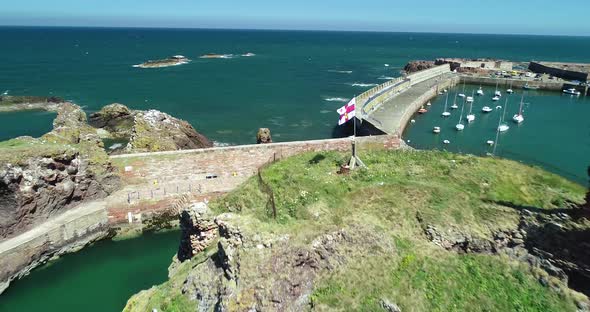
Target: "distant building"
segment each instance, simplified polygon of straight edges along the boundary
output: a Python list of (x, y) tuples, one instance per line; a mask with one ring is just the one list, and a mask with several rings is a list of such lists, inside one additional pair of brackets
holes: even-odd
[(492, 70), (511, 71), (513, 68), (513, 62), (503, 60), (481, 59), (473, 59), (451, 58), (442, 58), (436, 60), (435, 64), (438, 65), (446, 64), (450, 64), (451, 68), (453, 71), (460, 68), (467, 69), (477, 69)]
[(547, 74), (567, 80), (588, 81), (589, 76), (590, 72), (590, 64), (563, 63), (555, 62), (530, 62), (528, 69), (533, 72), (541, 74)]

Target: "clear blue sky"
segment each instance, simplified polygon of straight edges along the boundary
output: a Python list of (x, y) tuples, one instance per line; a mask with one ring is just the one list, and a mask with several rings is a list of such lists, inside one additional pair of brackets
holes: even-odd
[(345, 30), (493, 33), (590, 35), (590, 0), (555, 1), (535, 0), (458, 1), (410, 0), (403, 1), (393, 0), (295, 0), (289, 1), (273, 0), (65, 0), (20, 0), (16, 1), (3, 1), (0, 5), (0, 25), (55, 26), (162, 27), (274, 29)]

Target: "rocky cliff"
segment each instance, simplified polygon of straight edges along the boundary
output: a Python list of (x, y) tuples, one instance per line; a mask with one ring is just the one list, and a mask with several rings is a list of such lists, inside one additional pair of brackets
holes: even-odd
[(431, 68), (435, 66), (435, 62), (433, 61), (425, 61), (422, 60), (418, 61), (412, 61), (405, 65), (405, 66), (403, 70), (408, 74), (424, 70)]
[(195, 130), (188, 122), (178, 119), (167, 114), (156, 110), (141, 111), (128, 109), (126, 106), (119, 104), (111, 104), (90, 116), (90, 124), (99, 129), (99, 133), (104, 137), (109, 138), (123, 139), (129, 142), (124, 149), (125, 152), (149, 152), (175, 150), (204, 148), (213, 146), (212, 142)]
[[(140, 293), (129, 300), (125, 311), (333, 311), (356, 310), (379, 311), (510, 311), (522, 309), (530, 311), (589, 311), (588, 290), (583, 287), (590, 260), (584, 244), (590, 229), (590, 222), (584, 218), (573, 218), (584, 198), (584, 188), (548, 173), (510, 161), (434, 152), (401, 151), (392, 153), (373, 151), (364, 154), (364, 161), (370, 169), (355, 171), (347, 175), (338, 175), (338, 164), (346, 161), (346, 155), (337, 153), (305, 154), (273, 165), (232, 193), (211, 203), (209, 212), (192, 208), (182, 214), (184, 233), (178, 255), (170, 266), (168, 282)], [(264, 188), (273, 189), (272, 196)]]
[(68, 103), (59, 105), (58, 114), (54, 122), (54, 129), (40, 138), (22, 137), (0, 143), (0, 237), (5, 238), (18, 234), (83, 201), (108, 196), (118, 185), (118, 177), (111, 166), (107, 155), (103, 148), (101, 140), (86, 122), (86, 116), (79, 106)]

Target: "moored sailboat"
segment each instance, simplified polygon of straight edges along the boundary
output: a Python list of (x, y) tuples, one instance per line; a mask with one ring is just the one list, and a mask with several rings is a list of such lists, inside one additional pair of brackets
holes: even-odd
[(524, 101), (523, 103), (524, 97), (524, 92), (521, 98), (521, 100), (518, 114), (515, 114), (513, 117), (513, 121), (519, 124), (523, 122), (524, 120), (523, 111), (523, 107)]

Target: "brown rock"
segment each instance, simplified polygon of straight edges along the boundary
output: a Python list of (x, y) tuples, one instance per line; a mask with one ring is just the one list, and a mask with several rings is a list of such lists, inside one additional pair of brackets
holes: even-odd
[(272, 141), (270, 129), (266, 128), (261, 128), (258, 130), (257, 137), (257, 144), (265, 144), (272, 143)]

